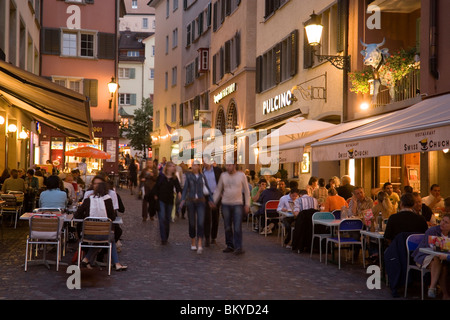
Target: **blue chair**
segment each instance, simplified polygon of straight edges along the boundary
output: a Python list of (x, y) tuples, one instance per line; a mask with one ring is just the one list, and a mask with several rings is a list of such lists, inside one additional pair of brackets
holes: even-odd
[(334, 215), (335, 219), (339, 220), (340, 218), (341, 220), (341, 210), (333, 210), (331, 213)]
[(425, 235), (423, 234), (414, 234), (409, 236), (406, 240), (407, 256), (407, 265), (405, 285), (405, 292), (404, 296), (406, 299), (407, 293), (408, 284), (409, 276), (409, 272), (412, 268), (412, 270), (416, 270), (421, 272), (421, 289), (422, 301), (424, 298), (424, 283), (423, 279), (425, 274), (431, 271), (425, 267), (421, 266), (420, 267), (415, 264), (411, 264), (410, 259), (411, 261), (411, 254), (418, 246), (422, 240)]
[(311, 249), (310, 258), (312, 257), (313, 251), (314, 242), (314, 238), (319, 238), (319, 247), (320, 261), (321, 263), (322, 249), (321, 251), (322, 240), (327, 239), (325, 238), (331, 237), (331, 231), (328, 233), (323, 234), (315, 233), (315, 220), (324, 219), (331, 220), (335, 220), (335, 216), (330, 212), (317, 212), (313, 214), (312, 219), (312, 234)]
[[(341, 221), (338, 227), (337, 233), (337, 237), (331, 237), (327, 238), (326, 243), (326, 256), (328, 256), (328, 243), (331, 242), (337, 244), (338, 248), (338, 265), (340, 270), (341, 262), (341, 245), (352, 245), (352, 253), (354, 245), (359, 245), (363, 248), (362, 236), (359, 240), (353, 238), (349, 236), (343, 236), (346, 232), (359, 231), (363, 229), (363, 223), (361, 219), (345, 219)], [(365, 264), (365, 258), (363, 253), (363, 264)], [(353, 253), (352, 255), (352, 264), (353, 262)]]

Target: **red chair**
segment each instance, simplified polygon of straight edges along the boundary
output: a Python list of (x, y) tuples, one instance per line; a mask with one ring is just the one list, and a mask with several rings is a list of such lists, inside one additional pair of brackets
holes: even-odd
[(267, 235), (267, 221), (270, 220), (276, 220), (280, 221), (281, 219), (280, 215), (279, 215), (275, 217), (268, 217), (268, 211), (273, 211), (277, 212), (277, 209), (279, 204), (279, 200), (271, 200), (266, 202), (264, 210), (265, 216), (265, 224), (264, 233), (266, 237)]

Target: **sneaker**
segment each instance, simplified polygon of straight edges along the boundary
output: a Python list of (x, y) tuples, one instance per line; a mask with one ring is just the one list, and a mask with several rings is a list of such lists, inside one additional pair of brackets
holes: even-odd
[(436, 298), (436, 288), (429, 288), (428, 291), (428, 297), (431, 298)]
[(197, 254), (202, 254), (203, 250), (202, 246), (201, 248), (200, 246), (197, 250)]
[(271, 234), (272, 232), (271, 228), (270, 227), (270, 226), (271, 225), (267, 226), (264, 230), (260, 232), (261, 235), (265, 235), (267, 232), (267, 234)]
[(197, 249), (198, 248), (194, 245), (191, 245), (191, 249), (192, 251), (196, 251)]
[(234, 254), (237, 255), (241, 255), (245, 253), (245, 251), (241, 249), (238, 249), (234, 251)]
[(229, 247), (227, 247), (227, 248), (223, 250), (223, 253), (229, 253), (234, 251), (234, 249)]

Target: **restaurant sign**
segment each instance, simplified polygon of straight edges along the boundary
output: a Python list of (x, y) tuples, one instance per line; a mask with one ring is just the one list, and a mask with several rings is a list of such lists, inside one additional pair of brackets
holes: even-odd
[(236, 91), (237, 87), (236, 83), (232, 83), (232, 84), (228, 86), (217, 94), (218, 95), (214, 95), (214, 103), (218, 104), (224, 98), (232, 93)]
[(263, 102), (263, 115), (264, 115), (283, 109), (283, 108), (291, 105), (292, 103), (292, 94), (290, 90), (286, 92), (278, 95), (274, 97)]
[(328, 161), (354, 159), (376, 157), (380, 156), (395, 155), (442, 150), (450, 148), (450, 126), (446, 126), (399, 134), (375, 137), (357, 141), (329, 144), (317, 146), (312, 145), (313, 155), (313, 161)]

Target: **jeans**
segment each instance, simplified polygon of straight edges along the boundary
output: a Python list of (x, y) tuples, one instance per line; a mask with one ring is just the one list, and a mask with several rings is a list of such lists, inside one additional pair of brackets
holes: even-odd
[(236, 250), (242, 249), (242, 229), (243, 209), (243, 205), (228, 205), (222, 204), (222, 212), (224, 221), (225, 233), (225, 238), (227, 247), (232, 248)]
[(204, 234), (205, 209), (205, 202), (199, 202), (189, 201), (187, 204), (188, 217), (189, 225), (189, 235), (191, 239), (198, 238), (203, 238)]
[(160, 229), (161, 241), (165, 242), (168, 240), (170, 228), (171, 216), (173, 207), (173, 203), (166, 203), (162, 201), (159, 201), (160, 211), (159, 209), (158, 215), (159, 225)]
[[(112, 243), (111, 252), (111, 260), (112, 264), (120, 263), (119, 262), (117, 250), (116, 244), (114, 240), (114, 235), (111, 234), (110, 239)], [(92, 260), (101, 249), (102, 248), (96, 249), (98, 248), (89, 248), (88, 252), (87, 252), (85, 257), (89, 262), (91, 265), (95, 262)], [(104, 239), (103, 235), (98, 237), (94, 237), (99, 240), (103, 240)]]
[(218, 234), (219, 216), (220, 204), (218, 204), (215, 208), (211, 208), (208, 202), (205, 205), (205, 215), (204, 232), (206, 241), (214, 240), (216, 239)]

